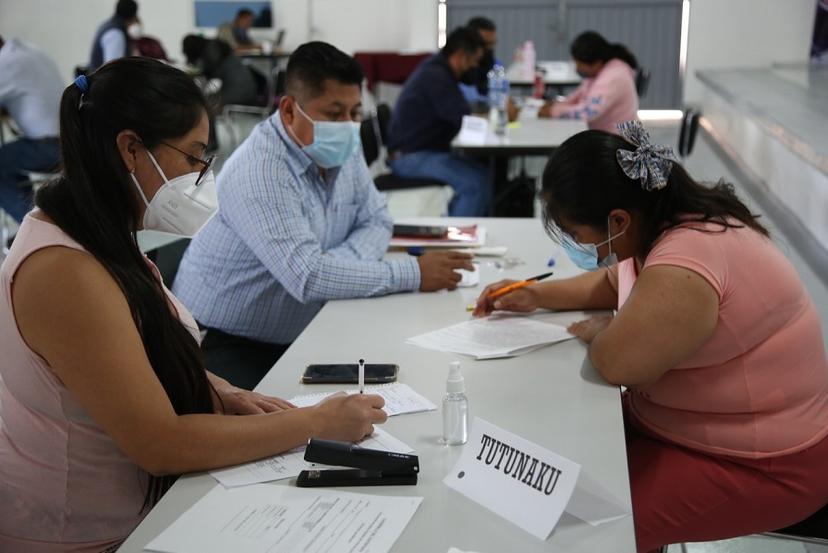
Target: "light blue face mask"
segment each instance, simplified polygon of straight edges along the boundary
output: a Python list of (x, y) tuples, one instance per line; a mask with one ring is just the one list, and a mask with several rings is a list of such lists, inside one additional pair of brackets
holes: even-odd
[(338, 122), (315, 121), (308, 116), (297, 103), (294, 103), (298, 111), (309, 121), (313, 124), (313, 143), (302, 147), (303, 151), (319, 166), (326, 169), (342, 166), (354, 153), (360, 145), (360, 127), (359, 123), (347, 121)]
[[(565, 235), (561, 245), (568, 257), (572, 260), (575, 265), (584, 270), (589, 271), (597, 270), (601, 266), (609, 266), (618, 262), (616, 254), (612, 252), (611, 241), (616, 238), (624, 234), (626, 229), (613, 236), (609, 236), (609, 228), (608, 231), (608, 239), (598, 244), (589, 244), (577, 243), (572, 239)], [(598, 253), (598, 247), (606, 244), (610, 244), (610, 251), (609, 255), (599, 262)]]

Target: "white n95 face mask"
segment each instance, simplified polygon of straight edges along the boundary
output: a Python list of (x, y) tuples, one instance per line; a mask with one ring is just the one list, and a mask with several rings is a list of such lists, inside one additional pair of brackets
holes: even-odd
[(199, 181), (200, 172), (193, 172), (168, 180), (152, 154), (147, 150), (150, 159), (165, 182), (149, 202), (134, 175), (130, 175), (146, 206), (142, 227), (146, 230), (155, 230), (174, 234), (189, 238), (195, 235), (217, 211), (217, 193), (213, 170), (208, 170)]

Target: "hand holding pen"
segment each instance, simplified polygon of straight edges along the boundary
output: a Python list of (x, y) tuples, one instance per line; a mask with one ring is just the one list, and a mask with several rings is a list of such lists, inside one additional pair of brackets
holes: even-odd
[(551, 272), (520, 281), (510, 280), (503, 280), (487, 286), (477, 299), (473, 313), (474, 317), (483, 317), (496, 310), (505, 310), (517, 312), (530, 312), (539, 308), (539, 299), (536, 292), (532, 289), (531, 285), (552, 275)]

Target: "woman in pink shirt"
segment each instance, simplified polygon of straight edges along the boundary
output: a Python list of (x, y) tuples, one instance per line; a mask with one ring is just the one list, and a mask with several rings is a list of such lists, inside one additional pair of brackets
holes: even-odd
[(35, 209), (26, 216), (0, 273), (0, 552), (113, 552), (180, 474), (231, 465), (273, 455), (306, 443), (313, 436), (355, 441), (372, 431), (372, 424), (384, 421), (381, 396), (338, 396), (310, 408), (295, 408), (285, 401), (238, 389), (204, 370), (195, 320), (164, 286), (157, 270), (139, 251), (135, 234), (142, 227), (192, 236), (215, 211), (215, 186), (209, 160), (202, 159), (208, 138), (207, 104), (191, 77), (161, 62), (142, 58), (125, 58), (107, 64), (88, 77), (80, 77), (64, 91), (60, 108), (60, 134), (63, 165), (61, 177), (38, 191)]
[(618, 309), (615, 317), (598, 317), (573, 325), (569, 330), (589, 344), (589, 356), (596, 369), (609, 383), (626, 386), (624, 405), (634, 519), (639, 552), (648, 552), (668, 543), (715, 540), (778, 529), (801, 521), (828, 503), (828, 366), (818, 314), (793, 266), (770, 240), (767, 231), (727, 185), (700, 186), (677, 163), (669, 148), (651, 145), (639, 121), (620, 126), (622, 137), (599, 131), (584, 131), (565, 142), (551, 157), (543, 176), (543, 197), (547, 227), (577, 265), (589, 272), (574, 278), (535, 284), (492, 301), (487, 295), (505, 281), (489, 286), (479, 298), (475, 315), (482, 316), (494, 310), (529, 311), (536, 309)]
[(615, 133), (617, 125), (625, 121), (636, 120), (639, 102), (635, 81), (635, 72), (639, 67), (634, 55), (624, 45), (608, 43), (598, 32), (588, 31), (579, 35), (571, 44), (571, 53), (576, 65), (576, 70), (584, 80), (576, 90), (564, 99), (546, 104), (539, 112), (539, 116), (566, 119), (578, 119), (586, 121), (589, 128)]

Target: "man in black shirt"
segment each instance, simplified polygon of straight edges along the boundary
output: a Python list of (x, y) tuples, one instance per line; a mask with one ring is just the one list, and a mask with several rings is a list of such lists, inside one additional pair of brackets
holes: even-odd
[(470, 106), (458, 87), (458, 82), (473, 83), (477, 66), (483, 54), (484, 44), (477, 32), (464, 27), (452, 31), (441, 51), (421, 64), (406, 82), (392, 115), (389, 144), (390, 164), (394, 173), (402, 177), (433, 179), (447, 183), (454, 189), (455, 195), (449, 206), (449, 216), (479, 216), (488, 214), (491, 200), (491, 187), (486, 168), (476, 161), (450, 153), (450, 142), (460, 130), (463, 116), (470, 114)]
[(474, 83), (470, 85), (460, 84), (460, 88), (473, 111), (479, 110), (488, 111), (488, 73), (495, 65), (500, 63), (495, 57), (495, 49), (497, 42), (496, 26), (493, 21), (485, 17), (478, 16), (470, 19), (466, 26), (473, 31), (477, 32), (484, 44), (484, 52), (476, 69)]

